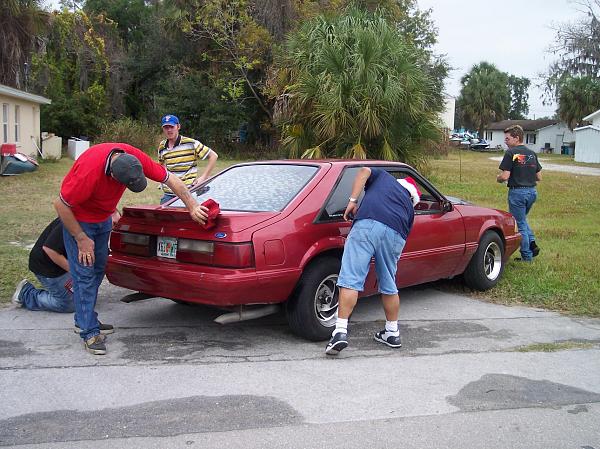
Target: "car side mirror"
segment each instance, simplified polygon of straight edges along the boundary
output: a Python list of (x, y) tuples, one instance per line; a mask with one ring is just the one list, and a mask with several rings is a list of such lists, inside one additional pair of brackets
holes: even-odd
[(453, 204), (449, 201), (444, 201), (442, 205), (442, 211), (445, 212), (451, 212), (453, 209)]

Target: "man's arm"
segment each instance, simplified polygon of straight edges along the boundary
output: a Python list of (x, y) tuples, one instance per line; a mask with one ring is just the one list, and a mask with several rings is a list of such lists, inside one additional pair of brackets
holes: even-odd
[(165, 183), (173, 192), (176, 195), (184, 202), (193, 220), (201, 224), (205, 224), (208, 217), (207, 213), (208, 209), (206, 207), (202, 206), (193, 198), (185, 184), (176, 176), (169, 176)]
[(42, 246), (43, 250), (53, 262), (64, 270), (69, 272), (69, 268), (68, 261), (65, 256), (50, 248), (46, 246)]
[(541, 181), (542, 179), (541, 170), (537, 172), (536, 173), (536, 179), (537, 181)]
[(498, 183), (502, 183), (507, 182), (510, 176), (511, 172), (507, 170), (502, 170), (497, 176), (497, 181)]
[(209, 177), (216, 164), (218, 158), (218, 154), (214, 150), (210, 150), (208, 156), (208, 161), (205, 169), (201, 175), (197, 177), (193, 184), (194, 185), (200, 184)]
[(350, 215), (355, 215), (358, 208), (358, 198), (364, 189), (366, 183), (371, 174), (371, 169), (367, 167), (363, 167), (359, 169), (357, 174), (354, 180), (350, 198), (346, 209), (344, 213), (344, 219), (348, 222)]
[(54, 201), (54, 206), (63, 224), (67, 230), (76, 240), (78, 248), (78, 259), (81, 264), (85, 266), (92, 266), (95, 260), (94, 245), (94, 241), (87, 236), (76, 219), (70, 207), (69, 207), (59, 198)]

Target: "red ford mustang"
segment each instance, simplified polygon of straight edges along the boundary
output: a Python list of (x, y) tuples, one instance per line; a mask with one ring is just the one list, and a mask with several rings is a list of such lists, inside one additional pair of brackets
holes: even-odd
[[(225, 308), (234, 306), (284, 303), (290, 327), (297, 334), (312, 340), (327, 339), (334, 325), (338, 299), (336, 284), (345, 239), (352, 225), (342, 220), (356, 172), (361, 166), (381, 167), (397, 178), (412, 176), (417, 182), (422, 193), (421, 202), (415, 206), (415, 222), (398, 265), (397, 286), (406, 287), (462, 274), (467, 285), (473, 289), (484, 290), (494, 287), (503, 273), (505, 260), (519, 247), (520, 238), (513, 216), (507, 212), (476, 206), (442, 194), (413, 168), (404, 164), (384, 161), (334, 160), (329, 161), (289, 160), (238, 164), (222, 171), (192, 192), (200, 202), (210, 198), (220, 203), (221, 211), (215, 228), (206, 230), (191, 220), (182, 202), (177, 199), (162, 206), (127, 207), (111, 236), (111, 252), (107, 268), (107, 278), (113, 284), (150, 295), (164, 297), (180, 302), (207, 304)], [(362, 296), (377, 294), (377, 281), (372, 267)]]

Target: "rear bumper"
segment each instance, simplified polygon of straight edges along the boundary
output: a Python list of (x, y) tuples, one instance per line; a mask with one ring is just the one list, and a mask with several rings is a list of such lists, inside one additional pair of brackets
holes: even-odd
[(156, 296), (196, 303), (218, 306), (231, 306), (245, 304), (260, 304), (279, 303), (285, 301), (293, 289), (300, 275), (294, 271), (272, 272), (260, 277), (255, 269), (229, 269), (209, 267), (199, 265), (163, 262), (155, 259), (142, 259), (135, 257), (111, 254), (106, 269), (107, 279), (114, 285)]

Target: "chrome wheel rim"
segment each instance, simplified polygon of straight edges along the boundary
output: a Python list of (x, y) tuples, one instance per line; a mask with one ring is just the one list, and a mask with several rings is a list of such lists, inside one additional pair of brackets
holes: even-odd
[(484, 271), (487, 278), (491, 281), (493, 281), (497, 279), (500, 273), (502, 265), (502, 254), (500, 246), (495, 242), (491, 242), (487, 247), (484, 254), (484, 258), (483, 262), (484, 266)]
[(334, 324), (338, 307), (339, 291), (337, 284), (338, 274), (332, 274), (321, 281), (316, 290), (314, 301), (315, 307), (315, 313), (317, 318), (322, 325), (329, 327)]

